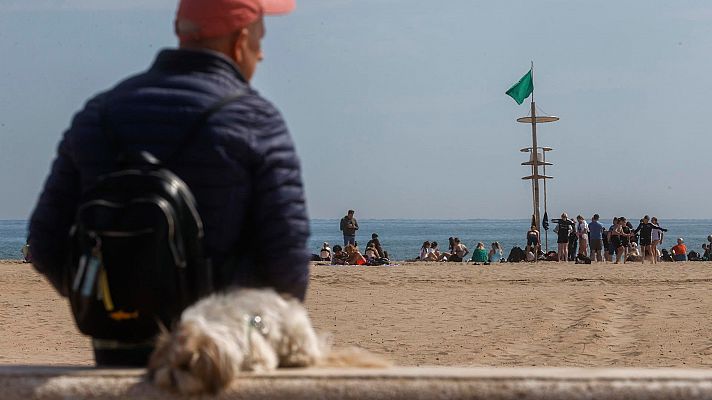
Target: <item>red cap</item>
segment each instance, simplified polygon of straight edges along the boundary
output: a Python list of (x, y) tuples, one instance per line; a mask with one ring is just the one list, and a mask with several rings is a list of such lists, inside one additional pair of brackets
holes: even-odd
[(258, 19), (263, 15), (287, 14), (295, 8), (295, 0), (180, 0), (175, 22), (175, 32), (181, 41), (223, 36), (231, 33), (250, 24)]

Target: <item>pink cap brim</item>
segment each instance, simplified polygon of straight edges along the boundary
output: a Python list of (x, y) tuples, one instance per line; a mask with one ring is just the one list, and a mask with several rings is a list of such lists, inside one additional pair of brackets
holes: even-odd
[(265, 15), (273, 15), (286, 14), (291, 12), (296, 8), (296, 4), (295, 0), (261, 0), (263, 11)]

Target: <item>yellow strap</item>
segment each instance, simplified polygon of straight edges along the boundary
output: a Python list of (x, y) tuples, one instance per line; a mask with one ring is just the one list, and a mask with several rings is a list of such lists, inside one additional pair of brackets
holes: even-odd
[(111, 296), (109, 288), (108, 280), (106, 272), (103, 267), (100, 271), (99, 281), (100, 289), (102, 293), (102, 298), (106, 311), (114, 311), (114, 305)]

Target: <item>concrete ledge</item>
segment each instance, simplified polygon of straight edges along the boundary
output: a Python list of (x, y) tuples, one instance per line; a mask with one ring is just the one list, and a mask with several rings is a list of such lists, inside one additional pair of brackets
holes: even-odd
[[(227, 399), (291, 400), (312, 399), (584, 399), (712, 399), (712, 370), (686, 369), (589, 369), (567, 368), (393, 368), (385, 370), (355, 369), (304, 369), (284, 370), (268, 374), (247, 374), (239, 378), (229, 390), (214, 398)], [(9, 400), (48, 399), (167, 399), (176, 398), (174, 394), (158, 390), (143, 380), (143, 370), (128, 370), (67, 367), (3, 366), (0, 370), (0, 398)]]

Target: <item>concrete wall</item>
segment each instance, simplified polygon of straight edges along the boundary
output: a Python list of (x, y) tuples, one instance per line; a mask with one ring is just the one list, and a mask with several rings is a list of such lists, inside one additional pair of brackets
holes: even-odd
[[(269, 374), (251, 374), (238, 378), (230, 389), (215, 398), (226, 399), (292, 400), (313, 399), (574, 399), (712, 399), (712, 370), (678, 369), (614, 369), (530, 368), (391, 368), (386, 370), (364, 369), (304, 369), (284, 370)], [(129, 398), (166, 399), (176, 398), (174, 394), (160, 391), (143, 381), (143, 370), (121, 370), (61, 367), (0, 366), (0, 399), (12, 400), (45, 399), (125, 399)]]

